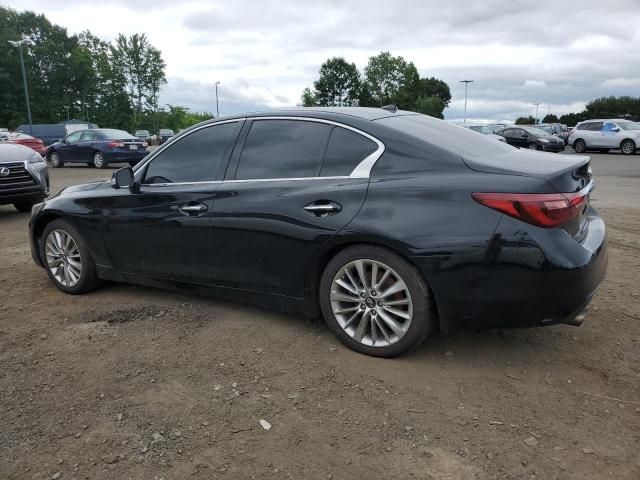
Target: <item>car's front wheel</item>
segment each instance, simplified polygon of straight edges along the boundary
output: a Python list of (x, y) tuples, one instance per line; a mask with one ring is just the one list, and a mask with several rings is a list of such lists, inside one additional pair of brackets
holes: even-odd
[(579, 139), (574, 142), (573, 146), (576, 153), (584, 153), (586, 150), (586, 144), (583, 140)]
[(104, 155), (102, 152), (96, 151), (93, 155), (93, 164), (95, 168), (105, 168), (107, 167), (107, 163), (105, 159)]
[(533, 142), (528, 145), (528, 147), (529, 149), (534, 150), (539, 150), (539, 148), (537, 144)]
[(51, 163), (52, 167), (57, 168), (63, 167), (64, 164), (61, 160), (59, 153), (54, 151), (49, 154), (49, 162)]
[(65, 220), (54, 220), (45, 227), (42, 238), (41, 247), (41, 256), (49, 277), (58, 289), (66, 293), (73, 294), (84, 293), (94, 289), (98, 283), (94, 262), (84, 241), (78, 231)]
[(394, 357), (407, 352), (419, 345), (433, 328), (435, 322), (429, 288), (418, 270), (398, 255), (384, 248), (368, 245), (359, 245), (342, 250), (328, 263), (321, 278), (319, 291), (322, 313), (329, 327), (343, 344), (358, 352), (381, 357)]
[(636, 149), (636, 145), (634, 141), (632, 140), (624, 140), (621, 144), (620, 148), (623, 154), (626, 155), (630, 155), (635, 153)]

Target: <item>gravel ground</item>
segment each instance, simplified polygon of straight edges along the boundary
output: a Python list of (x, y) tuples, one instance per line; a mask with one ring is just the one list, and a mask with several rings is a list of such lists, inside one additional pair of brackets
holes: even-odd
[[(30, 259), (26, 230), (28, 215), (0, 206), (0, 384), (0, 479), (192, 478), (329, 479), (379, 478), (466, 479), (640, 478), (640, 156), (592, 155), (598, 186), (592, 200), (607, 222), (610, 238), (610, 264), (607, 279), (594, 300), (590, 316), (581, 328), (562, 326), (525, 330), (505, 330), (434, 335), (412, 354), (391, 361), (358, 355), (341, 346), (322, 324), (297, 317), (214, 299), (113, 283), (89, 295), (73, 297), (58, 292)], [(108, 177), (111, 172), (69, 167), (51, 171), (54, 192), (63, 186)]]

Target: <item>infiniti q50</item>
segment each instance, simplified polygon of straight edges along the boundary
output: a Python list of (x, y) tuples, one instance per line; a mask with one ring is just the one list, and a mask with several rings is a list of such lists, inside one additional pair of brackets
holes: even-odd
[(593, 183), (589, 157), (559, 155), (518, 149), (430, 117), (394, 109), (340, 108), (311, 108), (227, 117), (201, 123), (177, 135), (135, 167), (116, 170), (111, 180), (70, 187), (33, 209), (30, 232), (33, 257), (58, 289), (70, 294), (86, 293), (107, 280), (214, 294), (278, 309), (323, 317), (332, 331), (350, 348), (366, 354), (391, 357), (413, 349), (435, 329), (525, 327), (563, 323), (579, 325), (585, 317), (585, 309), (605, 275), (607, 259), (605, 224), (588, 202)]

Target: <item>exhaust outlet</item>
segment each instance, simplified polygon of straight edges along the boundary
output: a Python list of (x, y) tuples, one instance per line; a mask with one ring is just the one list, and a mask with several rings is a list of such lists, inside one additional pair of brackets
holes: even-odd
[(580, 326), (584, 321), (587, 315), (587, 309), (583, 309), (583, 310), (578, 313), (578, 314), (571, 318), (566, 320), (564, 323), (568, 325), (576, 326)]

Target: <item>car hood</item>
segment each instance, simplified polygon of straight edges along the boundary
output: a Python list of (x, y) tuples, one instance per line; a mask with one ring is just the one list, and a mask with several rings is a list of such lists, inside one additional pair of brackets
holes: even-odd
[(52, 198), (63, 196), (69, 196), (80, 193), (92, 191), (98, 189), (106, 188), (110, 188), (110, 181), (97, 181), (84, 184), (75, 185), (67, 187), (61, 190), (55, 195)]

